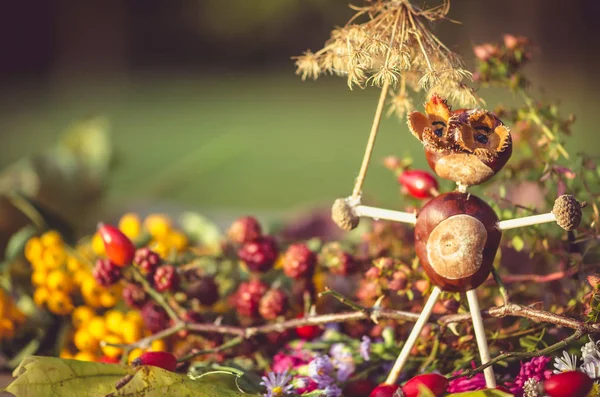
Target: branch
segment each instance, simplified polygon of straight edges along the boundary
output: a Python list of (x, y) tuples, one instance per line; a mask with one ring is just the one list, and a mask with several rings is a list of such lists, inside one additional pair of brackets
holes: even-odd
[(134, 268), (133, 271), (133, 275), (136, 281), (141, 284), (144, 290), (151, 296), (153, 300), (161, 306), (167, 313), (171, 319), (177, 323), (181, 323), (181, 320), (173, 308), (169, 304), (163, 295), (154, 289), (142, 274), (138, 270)]
[(467, 377), (469, 378), (489, 367), (501, 361), (512, 361), (518, 359), (537, 357), (555, 352), (556, 351), (567, 346), (571, 343), (579, 339), (587, 333), (582, 329), (577, 329), (572, 335), (556, 343), (538, 351), (528, 352), (507, 353), (503, 353), (486, 363), (476, 368), (467, 370), (456, 376), (449, 378), (450, 381), (458, 378)]

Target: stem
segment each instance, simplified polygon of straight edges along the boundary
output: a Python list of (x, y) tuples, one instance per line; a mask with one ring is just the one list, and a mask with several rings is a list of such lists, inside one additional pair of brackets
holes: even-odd
[(154, 289), (142, 274), (137, 269), (133, 269), (133, 273), (135, 280), (141, 284), (143, 288), (151, 297), (157, 303), (166, 311), (170, 318), (176, 322), (176, 323), (180, 323), (181, 321), (179, 317), (172, 307), (170, 306), (164, 296)]
[(383, 110), (390, 83), (387, 79), (383, 84), (379, 98), (376, 110), (365, 152), (360, 170), (354, 186), (352, 196), (356, 198), (360, 197), (362, 188), (367, 172), (374, 146), (382, 115)]
[(499, 291), (502, 297), (504, 302), (504, 306), (508, 306), (510, 302), (510, 300), (508, 292), (503, 281), (498, 273), (496, 268), (492, 266), (491, 271), (492, 274), (499, 288)]
[(355, 310), (360, 312), (369, 313), (370, 309), (362, 306), (349, 299), (335, 290), (331, 290), (327, 286), (325, 290), (319, 294), (319, 298), (325, 296), (330, 295), (337, 299), (341, 303)]
[(192, 359), (200, 355), (216, 353), (223, 351), (241, 344), (245, 339), (241, 336), (232, 339), (214, 348), (201, 350), (194, 352), (188, 354), (178, 359), (178, 363), (184, 362)]
[(567, 346), (571, 343), (579, 339), (587, 333), (581, 329), (577, 329), (572, 335), (552, 345), (538, 351), (513, 353), (503, 353), (486, 363), (474, 369), (464, 371), (464, 372), (458, 375), (448, 379), (451, 380), (464, 377), (471, 377), (477, 373), (482, 371), (491, 366), (499, 362), (506, 361), (511, 361), (519, 359), (537, 357), (549, 354)]

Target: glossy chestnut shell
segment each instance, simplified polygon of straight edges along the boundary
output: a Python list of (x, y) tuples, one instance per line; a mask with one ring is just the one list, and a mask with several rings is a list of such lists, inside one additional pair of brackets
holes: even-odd
[(475, 288), (485, 281), (490, 274), (495, 256), (501, 239), (501, 231), (496, 228), (498, 217), (492, 208), (482, 200), (468, 193), (450, 192), (438, 196), (427, 203), (418, 214), (415, 229), (415, 245), (416, 253), (426, 273), (433, 283), (445, 291), (462, 292)]

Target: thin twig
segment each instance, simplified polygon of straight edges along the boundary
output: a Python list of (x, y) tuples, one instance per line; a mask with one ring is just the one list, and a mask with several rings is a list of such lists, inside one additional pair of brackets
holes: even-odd
[(239, 336), (232, 339), (214, 348), (195, 351), (184, 356), (179, 358), (177, 361), (180, 363), (190, 360), (200, 355), (216, 353), (223, 351), (236, 346), (243, 342), (244, 340), (243, 336)]
[(138, 270), (134, 268), (133, 273), (135, 280), (142, 285), (143, 289), (150, 295), (153, 300), (157, 303), (166, 311), (170, 318), (176, 322), (181, 322), (180, 318), (174, 310), (168, 303), (164, 296), (154, 289), (142, 274)]

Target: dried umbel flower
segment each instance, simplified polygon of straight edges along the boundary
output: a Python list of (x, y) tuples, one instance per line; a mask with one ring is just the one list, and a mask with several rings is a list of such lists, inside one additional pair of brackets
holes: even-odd
[(464, 69), (462, 60), (429, 31), (425, 24), (445, 19), (449, 9), (449, 1), (445, 0), (440, 5), (427, 9), (420, 9), (407, 0), (376, 0), (367, 2), (364, 7), (350, 6), (356, 13), (343, 27), (333, 30), (329, 39), (321, 50), (315, 52), (307, 51), (296, 59), (297, 73), (304, 79), (310, 78), (315, 79), (327, 73), (346, 77), (349, 87), (358, 86), (362, 88), (369, 84), (386, 88), (399, 85), (398, 94), (392, 93), (395, 98), (392, 109), (400, 115), (412, 110), (412, 105), (406, 94), (406, 86), (410, 85), (415, 91), (422, 89), (441, 92), (449, 96), (454, 95), (465, 105), (474, 105), (477, 100), (472, 90), (465, 85), (463, 81), (471, 79), (471, 73)]

